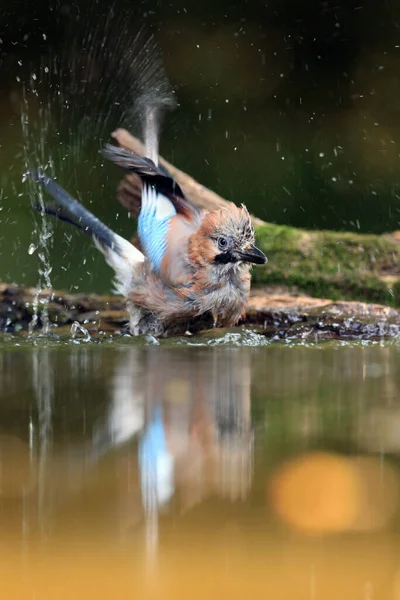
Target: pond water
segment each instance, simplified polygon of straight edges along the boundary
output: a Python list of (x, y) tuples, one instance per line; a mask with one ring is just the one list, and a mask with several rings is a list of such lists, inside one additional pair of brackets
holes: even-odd
[(399, 484), (398, 457), (400, 449), (399, 346), (380, 343), (294, 346), (273, 343), (263, 347), (244, 347), (232, 336), (211, 347), (179, 341), (156, 345), (122, 338), (120, 342), (96, 342), (2, 339), (0, 350), (0, 529), (0, 571), (2, 596), (8, 600), (31, 598), (42, 600), (132, 598), (245, 598), (267, 597), (276, 599), (400, 599)]

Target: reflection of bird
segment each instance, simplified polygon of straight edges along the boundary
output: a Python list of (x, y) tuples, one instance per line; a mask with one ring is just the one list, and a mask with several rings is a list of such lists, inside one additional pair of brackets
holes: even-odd
[(131, 333), (136, 334), (149, 332), (159, 334), (178, 322), (188, 325), (195, 317), (211, 314), (214, 325), (230, 326), (236, 324), (245, 311), (250, 285), (250, 263), (264, 264), (266, 256), (254, 246), (254, 232), (248, 211), (244, 206), (239, 208), (233, 204), (226, 208), (209, 212), (201, 210), (188, 201), (179, 187), (164, 169), (157, 166), (149, 159), (123, 149), (108, 145), (104, 151), (105, 156), (129, 172), (127, 179), (134, 173), (141, 179), (142, 186), (125, 186), (123, 194), (130, 196), (131, 205), (140, 205), (138, 221), (138, 235), (142, 251), (110, 230), (50, 178), (35, 171), (34, 176), (56, 200), (56, 205), (46, 207), (45, 212), (70, 222), (93, 237), (96, 244), (116, 273), (116, 287), (129, 301)]
[(164, 504), (172, 497), (174, 489), (173, 476), (173, 458), (168, 449), (163, 418), (162, 404), (155, 407), (151, 416), (144, 430), (139, 443), (139, 460), (141, 479), (141, 485), (143, 501), (144, 505), (147, 510), (156, 510), (158, 506)]

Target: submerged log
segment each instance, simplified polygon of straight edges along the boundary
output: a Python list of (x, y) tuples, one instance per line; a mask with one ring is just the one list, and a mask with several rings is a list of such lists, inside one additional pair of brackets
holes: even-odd
[[(289, 291), (302, 292), (315, 297), (323, 297), (335, 300), (341, 299), (380, 303), (400, 307), (400, 232), (384, 235), (377, 235), (322, 231), (310, 231), (265, 222), (252, 216), (256, 232), (258, 246), (265, 252), (269, 260), (265, 267), (253, 269), (253, 285), (268, 285), (285, 286)], [(160, 157), (160, 162), (173, 176), (189, 199), (196, 204), (210, 210), (227, 206), (227, 201)], [(124, 148), (133, 150), (141, 155), (145, 152), (143, 144), (124, 129), (119, 129), (112, 134), (117, 143)]]
[[(278, 294), (274, 288), (257, 289), (249, 300), (247, 316), (242, 325), (250, 327), (269, 338), (286, 339), (368, 339), (390, 338), (400, 334), (400, 311), (387, 306), (357, 302), (338, 302), (327, 299), (317, 299), (304, 295), (297, 295), (282, 291)], [(44, 314), (55, 334), (67, 335), (76, 330), (78, 324), (94, 336), (103, 334), (128, 333), (128, 315), (123, 298), (118, 296), (105, 296), (81, 294), (71, 294), (59, 291), (43, 290), (37, 303), (37, 291), (33, 288), (26, 288), (13, 285), (0, 284), (0, 331), (9, 333), (28, 332), (36, 310), (38, 318), (35, 328), (39, 332), (43, 325)], [(209, 325), (207, 321), (200, 319), (194, 325), (195, 330), (200, 330)], [(184, 330), (170, 331), (170, 335), (185, 334)]]

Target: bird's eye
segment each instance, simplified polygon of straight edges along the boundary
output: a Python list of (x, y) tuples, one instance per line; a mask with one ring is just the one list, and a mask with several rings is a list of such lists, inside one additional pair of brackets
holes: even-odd
[(219, 249), (223, 250), (226, 249), (226, 248), (228, 244), (227, 239), (224, 237), (219, 237), (218, 239), (218, 243)]

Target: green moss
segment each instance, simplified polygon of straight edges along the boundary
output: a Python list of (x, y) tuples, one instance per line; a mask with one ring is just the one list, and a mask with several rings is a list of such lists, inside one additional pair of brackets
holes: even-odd
[(400, 282), (388, 284), (382, 276), (389, 273), (395, 277), (400, 270), (400, 251), (398, 245), (385, 236), (365, 235), (331, 232), (312, 232), (291, 228), (267, 224), (257, 228), (256, 232), (258, 245), (267, 254), (269, 261), (265, 268), (253, 269), (253, 280), (256, 285), (284, 285), (290, 287), (295, 286), (298, 290), (317, 297), (326, 297), (334, 299), (359, 300), (400, 306)]
[(288, 251), (289, 250), (297, 250), (303, 234), (302, 230), (290, 227), (271, 224), (265, 224), (256, 228), (256, 234), (259, 245), (267, 252), (271, 250), (275, 251), (280, 250)]

